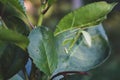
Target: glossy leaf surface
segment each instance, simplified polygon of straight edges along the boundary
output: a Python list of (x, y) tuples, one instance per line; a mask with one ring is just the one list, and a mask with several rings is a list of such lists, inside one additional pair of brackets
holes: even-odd
[(54, 73), (53, 75), (59, 73), (59, 72), (72, 71), (87, 71), (96, 67), (97, 66), (98, 66), (102, 63), (108, 58), (110, 49), (109, 50), (109, 46), (104, 31), (99, 30), (99, 27), (101, 27), (101, 25), (99, 25), (93, 28), (88, 28), (87, 32), (90, 34), (92, 41), (91, 47), (88, 47), (85, 43), (82, 35), (80, 36), (78, 40), (70, 51), (67, 52), (69, 53), (66, 53), (65, 48), (68, 49), (70, 44), (71, 43), (67, 43), (67, 44), (63, 46), (62, 44), (65, 39), (70, 38), (75, 36), (77, 34), (73, 33), (76, 31), (70, 31), (72, 30), (62, 33), (61, 34), (56, 36), (56, 43), (57, 43), (56, 45), (60, 47), (57, 47), (58, 57), (58, 64), (57, 68)]
[(54, 43), (55, 43), (54, 39), (53, 32), (51, 31), (46, 27), (40, 27), (33, 29), (30, 34), (29, 37), (30, 43), (28, 47), (28, 51), (30, 55), (30, 56), (33, 60), (33, 61), (38, 68), (46, 74), (49, 75), (56, 69), (57, 65), (57, 57), (56, 48)]

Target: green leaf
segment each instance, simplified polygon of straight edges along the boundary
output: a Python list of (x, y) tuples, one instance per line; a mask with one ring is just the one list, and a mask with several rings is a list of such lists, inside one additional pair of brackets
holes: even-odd
[(18, 46), (25, 50), (27, 47), (29, 42), (28, 38), (14, 31), (7, 29), (1, 28), (0, 31), (0, 40), (3, 41), (13, 42), (14, 43)]
[[(28, 37), (29, 29), (27, 21), (27, 18), (23, 18), (21, 14), (18, 12), (12, 7), (10, 6), (12, 5), (5, 5), (1, 3), (0, 4), (1, 10), (0, 11), (2, 14), (2, 9), (4, 9), (4, 15), (0, 14), (2, 15), (0, 20), (1, 20), (3, 27), (11, 29), (20, 33), (24, 35), (27, 35)], [(5, 10), (4, 8), (5, 6)]]
[(73, 41), (74, 40), (70, 38), (65, 40), (64, 40), (62, 44), (65, 45), (68, 43)]
[(89, 33), (85, 31), (82, 31), (83, 37), (84, 35), (85, 43), (89, 46), (87, 47), (91, 47), (92, 43), (91, 37)]
[[(103, 26), (99, 25), (95, 26), (91, 28), (88, 28), (88, 30), (85, 30), (90, 34), (92, 41), (91, 47), (88, 47), (84, 42), (84, 41), (83, 37), (80, 36), (79, 38), (72, 48), (68, 53), (67, 55), (65, 49), (66, 48), (68, 49), (71, 43), (67, 43), (67, 44), (63, 46), (62, 44), (65, 39), (69, 37), (67, 36), (75, 31), (67, 31), (56, 36), (56, 44), (58, 47), (57, 46), (58, 58), (58, 64), (57, 68), (53, 74), (54, 75), (60, 72), (69, 71), (87, 71), (96, 67), (103, 63), (107, 58), (108, 58), (110, 49), (109, 46), (108, 42), (106, 38), (106, 36), (104, 32), (99, 30), (98, 28)], [(76, 35), (74, 32), (74, 35), (72, 35), (68, 38), (73, 37)]]
[(5, 5), (10, 4), (11, 5), (17, 10), (26, 16), (26, 12), (24, 4), (24, 0), (0, 0), (0, 2), (4, 3)]
[(5, 17), (4, 20), (9, 29), (13, 29), (12, 30), (22, 34), (26, 36), (28, 36), (29, 32), (29, 28), (28, 27), (24, 22), (25, 21), (23, 21), (19, 18), (15, 16), (11, 16), (13, 17)]
[(4, 79), (5, 80), (9, 80), (7, 79), (11, 77), (20, 71), (25, 65), (27, 61), (28, 57), (28, 54), (20, 48), (12, 44), (8, 44), (4, 50), (0, 59), (0, 71), (1, 69), (0, 75), (2, 75)]
[(81, 8), (74, 11), (70, 13), (63, 18), (61, 20), (58, 24), (55, 32), (55, 35), (57, 35), (65, 31), (77, 28), (83, 28), (88, 27), (99, 24), (100, 23), (105, 19), (106, 19), (106, 16), (112, 9), (116, 4), (116, 3), (109, 4), (103, 1), (99, 2), (92, 3), (82, 7)]
[(57, 66), (57, 56), (55, 44), (53, 33), (54, 32), (50, 31), (47, 27), (40, 27), (33, 29), (30, 34), (29, 37), (30, 43), (28, 47), (28, 51), (30, 56), (33, 60), (33, 61), (38, 68), (46, 74), (49, 75), (51, 75), (56, 68)]
[(11, 78), (8, 80), (25, 80), (18, 74), (15, 75)]
[(6, 28), (7, 30), (7, 27), (4, 22), (1, 18), (0, 16), (0, 28), (3, 28), (3, 25), (5, 29)]
[(53, 3), (57, 1), (58, 0), (48, 0), (48, 4), (51, 6)]
[(7, 45), (8, 44), (6, 44), (1, 41), (0, 42), (0, 59), (1, 57), (2, 56), (5, 49)]

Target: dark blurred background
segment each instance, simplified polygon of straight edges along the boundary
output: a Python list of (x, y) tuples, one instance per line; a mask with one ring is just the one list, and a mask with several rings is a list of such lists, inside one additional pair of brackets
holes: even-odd
[[(75, 76), (77, 80), (120, 80), (120, 4), (119, 0), (103, 0), (105, 1), (109, 2), (107, 3), (118, 2), (117, 6), (113, 9), (111, 13), (108, 14), (108, 18), (103, 22), (104, 28), (108, 36), (110, 43), (112, 51), (111, 55), (107, 61), (99, 67), (92, 70), (88, 72), (90, 74), (88, 75), (81, 76), (79, 75), (75, 75), (73, 79), (70, 75), (69, 79), (65, 79), (68, 80), (75, 80)], [(47, 12), (44, 17), (43, 24), (44, 25), (49, 27), (53, 29), (54, 31), (55, 27), (61, 18), (68, 13), (86, 4), (98, 1), (103, 1), (101, 0), (57, 0), (57, 2), (51, 6), (49, 10)], [(32, 24), (37, 25), (37, 22), (39, 18), (40, 1), (41, 0), (25, 0), (25, 4), (29, 17), (29, 18), (32, 23)]]

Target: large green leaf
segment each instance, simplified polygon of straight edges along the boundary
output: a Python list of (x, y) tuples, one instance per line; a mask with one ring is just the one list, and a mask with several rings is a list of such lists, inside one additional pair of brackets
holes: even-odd
[(0, 2), (4, 3), (6, 5), (10, 4), (11, 5), (16, 9), (26, 16), (26, 11), (24, 5), (24, 0), (0, 0)]
[(99, 26), (91, 28), (88, 28), (87, 32), (90, 34), (92, 41), (91, 46), (89, 47), (86, 45), (83, 38), (85, 38), (81, 35), (80, 37), (75, 44), (71, 50), (66, 53), (66, 51), (69, 47), (70, 43), (68, 43), (65, 45), (63, 45), (64, 40), (66, 40), (68, 38), (74, 37), (76, 35), (75, 30), (71, 30), (60, 34), (56, 36), (56, 44), (58, 47), (57, 46), (58, 58), (58, 64), (57, 68), (53, 74), (53, 75), (59, 73), (59, 72), (70, 71), (87, 71), (96, 67), (103, 63), (108, 57), (109, 55), (109, 51), (110, 51), (108, 43), (104, 31), (99, 30), (98, 28), (101, 28), (101, 25), (99, 25)]
[[(26, 19), (28, 18), (23, 18), (21, 17), (22, 15), (14, 9), (11, 5), (7, 5), (0, 3), (0, 7), (1, 7), (0, 13), (2, 13), (4, 14), (1, 14), (1, 22), (5, 24), (3, 24), (5, 28), (7, 25), (7, 28), (11, 29), (20, 33), (25, 34), (23, 35), (28, 35), (29, 31), (29, 26), (28, 28), (27, 21)], [(4, 13), (3, 12), (2, 8), (3, 9), (4, 9)], [(26, 21), (24, 21), (25, 19)], [(5, 7), (5, 10), (4, 8)]]
[(40, 27), (33, 29), (29, 36), (30, 43), (28, 47), (28, 51), (30, 56), (33, 60), (33, 61), (38, 68), (46, 74), (48, 75), (52, 74), (52, 72), (56, 69), (57, 65), (57, 57), (56, 48), (54, 43), (55, 43), (54, 39), (53, 32), (51, 31), (46, 27)]
[(0, 61), (0, 75), (2, 75), (4, 79), (5, 80), (6, 80), (14, 75), (24, 67), (28, 58), (28, 54), (20, 48), (12, 44), (8, 44), (4, 50), (1, 56)]
[(0, 40), (3, 41), (13, 42), (14, 43), (20, 47), (25, 50), (26, 49), (29, 42), (28, 38), (14, 31), (7, 29), (1, 28), (0, 31)]
[(58, 24), (55, 32), (55, 35), (59, 35), (58, 34), (71, 29), (78, 28), (83, 28), (92, 26), (98, 24), (103, 21), (106, 17), (106, 16), (112, 9), (116, 4), (116, 3), (109, 4), (103, 1), (102, 2), (98, 2), (92, 3), (83, 7), (81, 7), (81, 8), (74, 11), (70, 13), (63, 18), (61, 20)]

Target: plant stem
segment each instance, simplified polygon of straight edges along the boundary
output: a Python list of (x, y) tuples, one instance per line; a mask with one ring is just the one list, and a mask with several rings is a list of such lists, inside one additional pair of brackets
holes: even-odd
[(25, 80), (29, 80), (25, 67), (24, 66), (23, 71), (24, 74)]
[[(9, 29), (8, 28), (4, 22), (1, 16), (0, 17), (0, 21), (2, 25), (2, 27), (4, 27), (5, 29)], [(1, 26), (1, 25), (0, 24), (0, 26)]]
[(42, 14), (45, 14), (48, 10), (50, 7), (48, 5), (47, 8), (42, 11)]
[(34, 64), (32, 62), (32, 67), (30, 75), (30, 80), (35, 80), (35, 76), (36, 68)]
[(37, 26), (41, 26), (43, 21), (43, 14), (40, 14), (38, 21)]
[(29, 24), (32, 29), (34, 29), (35, 28), (28, 18), (27, 16), (28, 25)]
[(75, 74), (86, 75), (90, 75), (86, 72), (74, 71), (64, 71), (66, 72), (61, 72), (53, 76), (52, 76), (50, 80), (52, 80), (56, 77), (61, 75), (65, 76), (69, 74)]
[[(47, 10), (48, 12), (49, 7), (47, 3), (43, 4), (40, 5), (42, 5), (40, 9), (40, 14), (39, 12), (40, 15), (38, 21), (37, 26), (41, 26), (43, 21), (43, 17), (45, 13), (46, 15)], [(45, 6), (47, 7), (42, 7)]]

